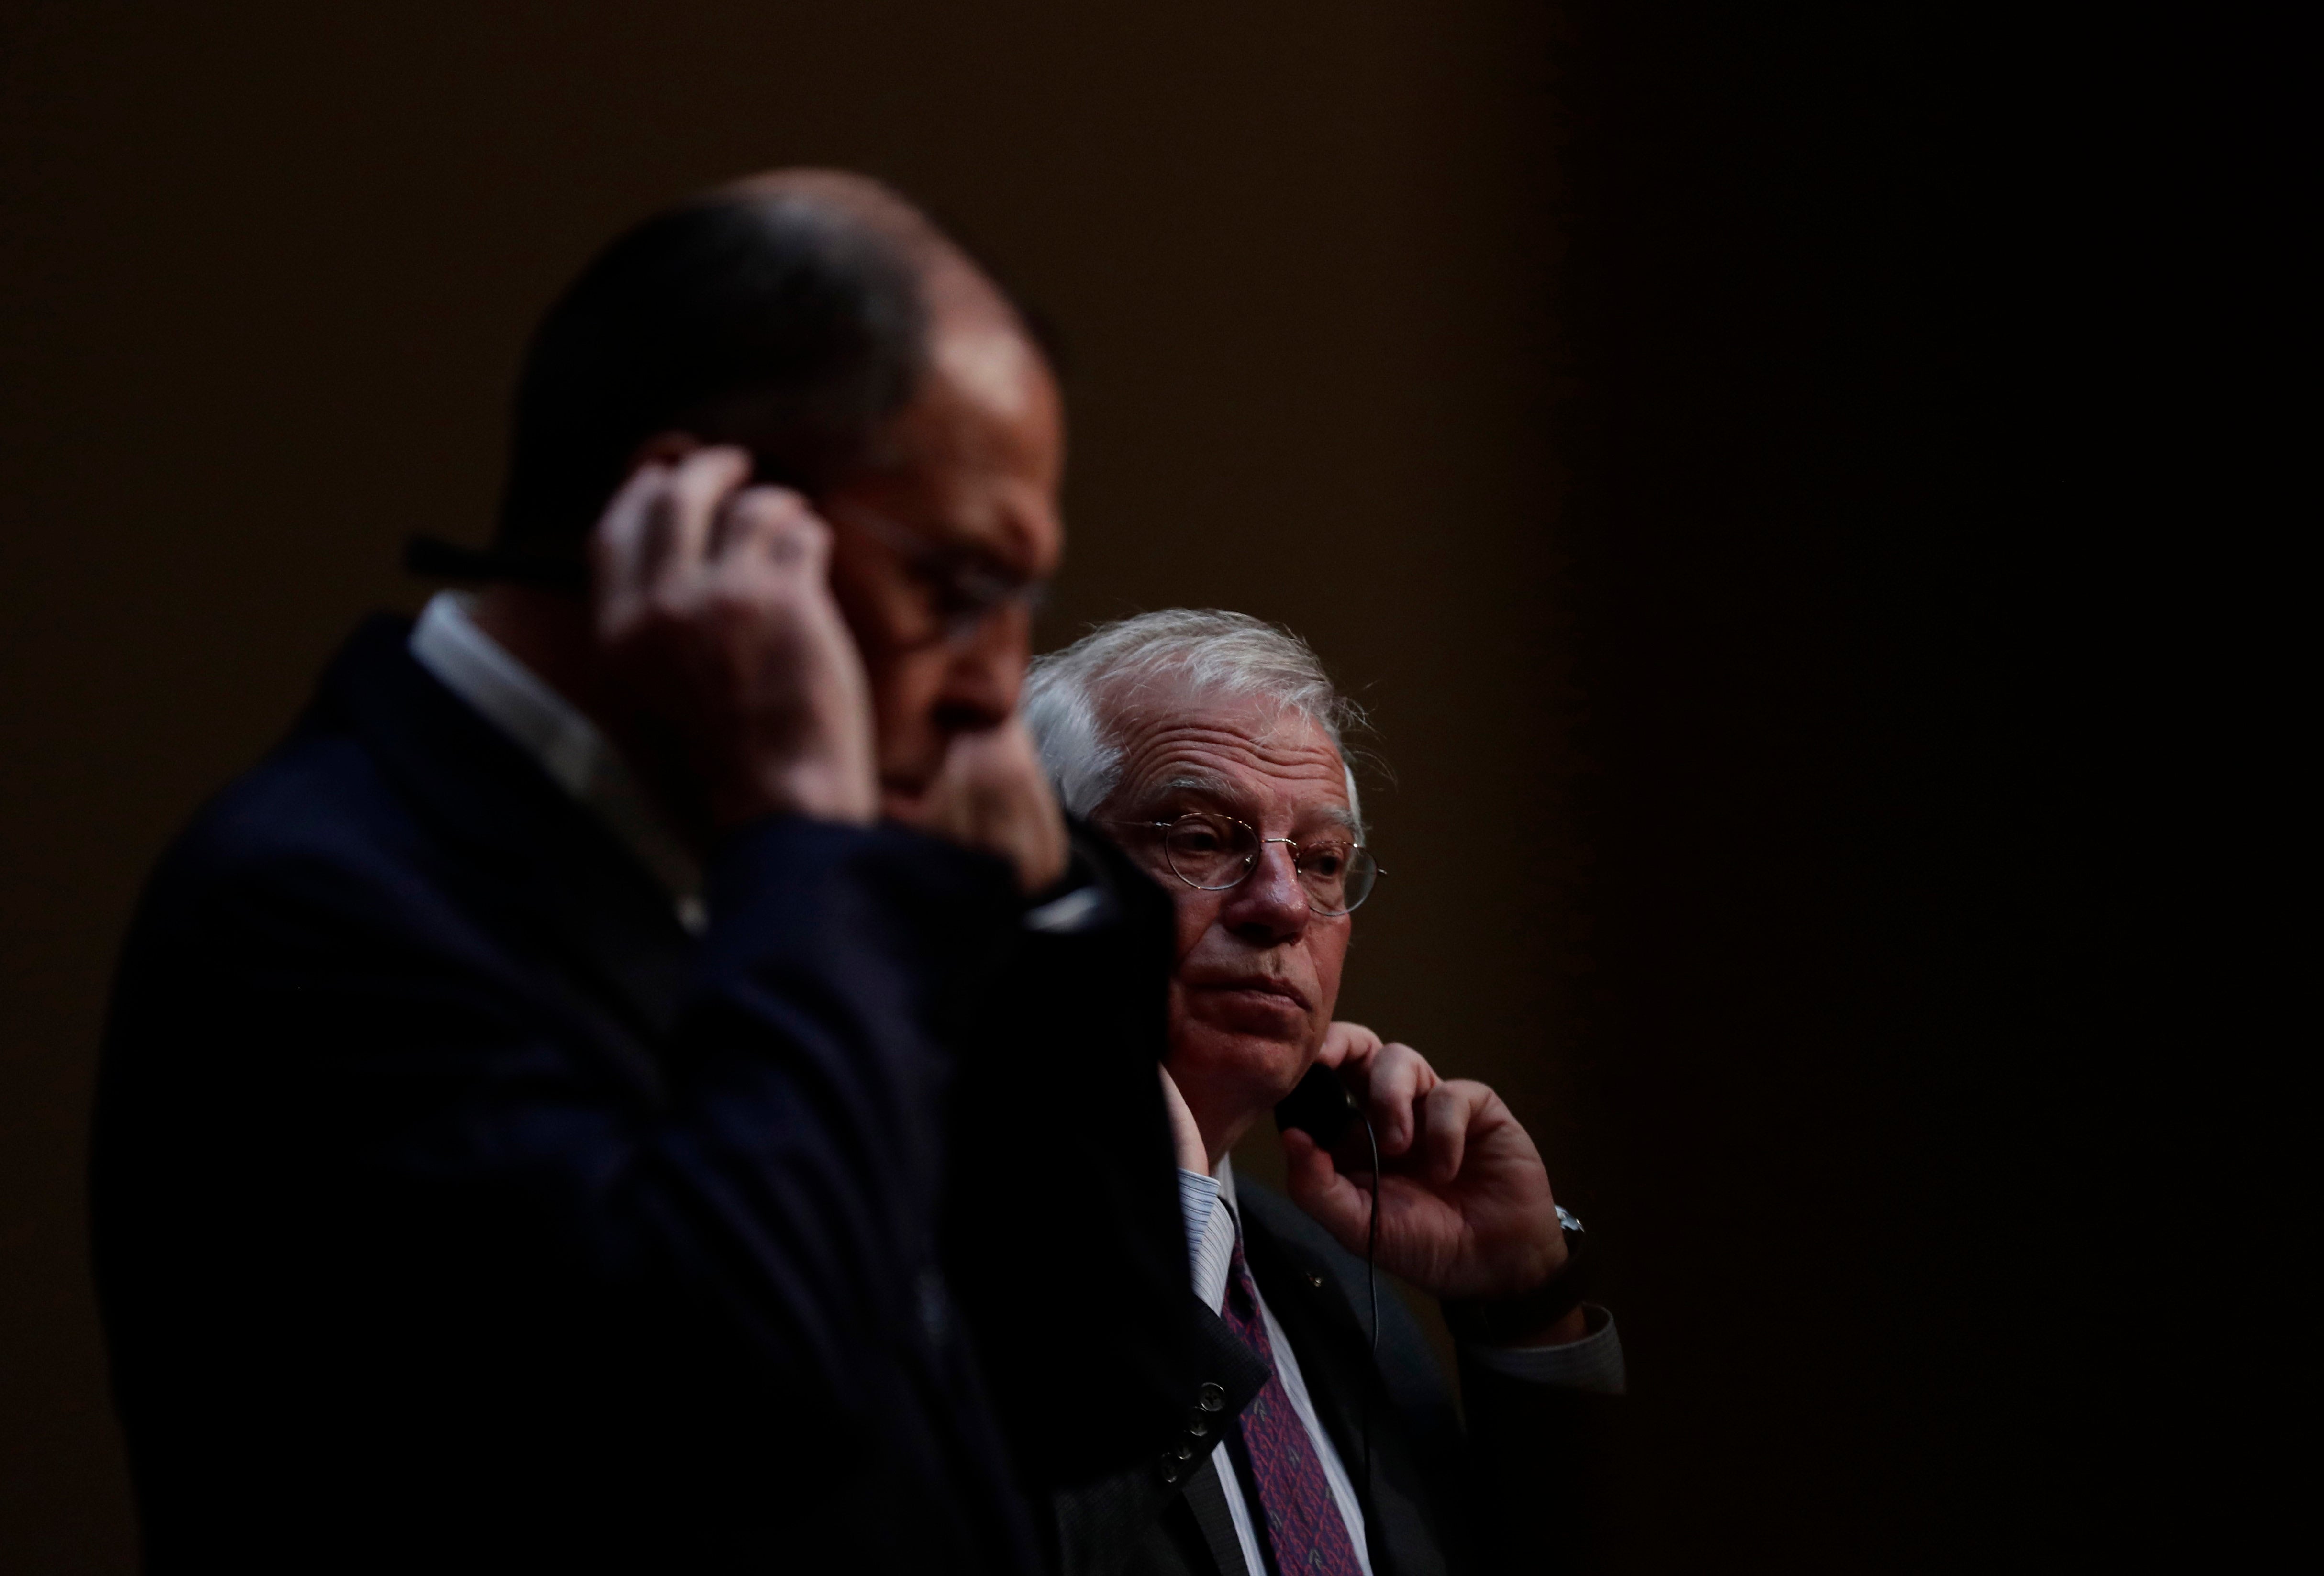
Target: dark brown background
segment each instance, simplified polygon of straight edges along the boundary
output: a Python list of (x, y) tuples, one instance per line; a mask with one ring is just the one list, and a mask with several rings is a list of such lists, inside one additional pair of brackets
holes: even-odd
[(1071, 557), (1045, 638), (1132, 608), (1213, 603), (1285, 621), (1310, 638), (1378, 720), (1370, 806), (1389, 879), (1361, 920), (1344, 1009), (1504, 1090), (1600, 1239), (1636, 1391), (1614, 1477), (1618, 1568), (1889, 1569), (1937, 1562), (1978, 1528), (1997, 1431), (1978, 1426), (1987, 1330), (1960, 1281), (1965, 1225), (1999, 1163), (1987, 1149), (1997, 1052), (1964, 1028), (1980, 931), (1968, 812), (1982, 792), (1968, 736), (1989, 609), (1963, 587), (1985, 414), (1960, 388), (1975, 336), (1957, 272), (1960, 122), (1978, 106), (1942, 27), (1849, 14), (1454, 0), (1423, 5), (300, 4), (143, 5), (80, 0), (0, 10), (0, 596), (5, 596), (5, 1059), (0, 1089), (0, 1564), (32, 1571), (127, 1571), (135, 1540), (88, 1283), (79, 1167), (109, 959), (144, 869), (190, 809), (281, 733), (327, 654), (366, 608), (418, 604), (394, 562), (413, 529), (481, 539), (493, 508), (505, 390), (530, 321), (596, 244), (667, 198), (756, 167), (823, 161), (884, 174), (951, 219), (1061, 326), (1072, 362)]

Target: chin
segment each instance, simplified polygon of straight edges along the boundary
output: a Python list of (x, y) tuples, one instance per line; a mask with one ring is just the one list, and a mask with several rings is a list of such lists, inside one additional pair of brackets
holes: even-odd
[(1227, 1103), (1255, 1111), (1269, 1110), (1294, 1089), (1312, 1061), (1314, 1049), (1304, 1035), (1295, 1039), (1233, 1032), (1206, 1024), (1185, 1024), (1174, 1036), (1168, 1067), (1183, 1087), (1196, 1086), (1212, 1098), (1202, 1102), (1212, 1106)]

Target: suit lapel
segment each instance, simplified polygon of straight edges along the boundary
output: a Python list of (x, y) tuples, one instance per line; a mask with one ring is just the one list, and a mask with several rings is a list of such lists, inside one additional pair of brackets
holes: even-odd
[[(1214, 1563), (1221, 1576), (1263, 1576), (1246, 1570), (1223, 1494), (1233, 1489), (1216, 1467), (1224, 1429), (1265, 1385), (1269, 1369), (1221, 1319), (1190, 1295), (1187, 1300), (1195, 1323), (1193, 1376), (1186, 1384), (1186, 1430), (1157, 1461), (1058, 1493), (1055, 1498), (1059, 1568), (1069, 1576), (1115, 1576), (1126, 1570), (1204, 1570)], [(1159, 1567), (1139, 1557), (1154, 1537), (1162, 1537), (1174, 1555)], [(1216, 1409), (1201, 1402), (1214, 1386)]]

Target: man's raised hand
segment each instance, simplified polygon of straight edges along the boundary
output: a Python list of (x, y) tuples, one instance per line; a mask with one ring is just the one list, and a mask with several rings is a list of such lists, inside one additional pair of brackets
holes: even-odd
[(1065, 822), (1032, 738), (1020, 717), (1013, 715), (997, 727), (959, 734), (951, 741), (944, 764), (925, 797), (919, 823), (926, 831), (1009, 859), (1017, 870), (1019, 887), (1029, 895), (1048, 887), (1065, 872), (1071, 853)]
[(595, 633), (608, 672), (638, 724), (685, 756), (706, 802), (679, 807), (721, 832), (770, 814), (789, 813), (865, 825), (877, 817), (879, 800), (869, 689), (862, 661), (827, 585), (830, 531), (796, 492), (748, 484), (752, 460), (741, 447), (716, 447), (641, 465), (609, 506), (591, 540)]
[[(1439, 1297), (1462, 1299), (1512, 1296), (1530, 1291), (1562, 1266), (1567, 1253), (1545, 1166), (1532, 1140), (1492, 1089), (1470, 1080), (1442, 1080), (1412, 1047), (1385, 1041), (1358, 1024), (1333, 1023), (1317, 1059), (1336, 1069), (1367, 1107), (1380, 1151), (1379, 1261), (1380, 1266)], [(1341, 1146), (1339, 1162), (1295, 1129), (1283, 1134), (1288, 1190), (1294, 1200), (1354, 1253), (1366, 1251), (1371, 1205), (1368, 1150), (1360, 1132)]]

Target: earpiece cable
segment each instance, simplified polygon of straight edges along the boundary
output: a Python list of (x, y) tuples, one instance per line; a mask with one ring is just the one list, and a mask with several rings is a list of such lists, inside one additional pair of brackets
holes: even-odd
[[(1376, 1134), (1367, 1111), (1362, 1115), (1371, 1157), (1371, 1206), (1368, 1225), (1367, 1260), (1367, 1286), (1370, 1306), (1369, 1337), (1373, 1369), (1377, 1375), (1379, 1336), (1379, 1321), (1376, 1263), (1379, 1229), (1380, 1164)], [(1360, 1499), (1368, 1538), (1374, 1521), (1372, 1511), (1372, 1446), (1370, 1433), (1370, 1394), (1367, 1386), (1360, 1408), (1361, 1429), (1363, 1439), (1363, 1484)]]

